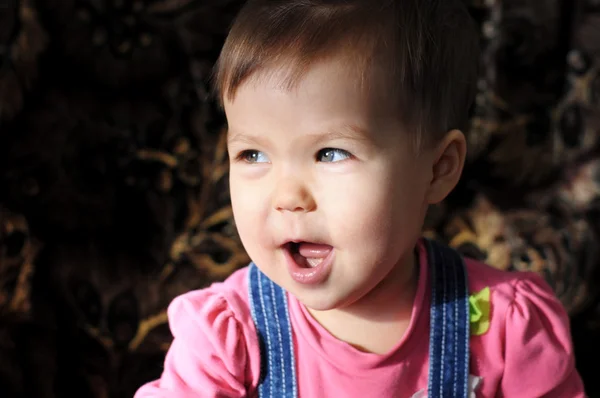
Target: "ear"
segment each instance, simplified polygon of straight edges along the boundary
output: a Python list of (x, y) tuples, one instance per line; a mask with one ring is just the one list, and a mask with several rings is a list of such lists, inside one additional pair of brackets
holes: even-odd
[(456, 186), (461, 176), (465, 162), (466, 152), (466, 140), (464, 134), (459, 130), (450, 130), (444, 137), (437, 146), (434, 152), (432, 176), (427, 198), (429, 204), (435, 204), (441, 202)]

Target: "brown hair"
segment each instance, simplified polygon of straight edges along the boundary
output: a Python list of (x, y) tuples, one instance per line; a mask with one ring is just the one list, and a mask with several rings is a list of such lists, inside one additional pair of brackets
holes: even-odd
[[(384, 92), (388, 99), (392, 99), (401, 120), (409, 130), (416, 133), (418, 141), (439, 138), (451, 128), (465, 129), (468, 121), (468, 112), (474, 96), (477, 76), (479, 48), (475, 26), (462, 0), (249, 0), (241, 10), (234, 22), (215, 67), (214, 88), (222, 106), (224, 99), (233, 100), (236, 91), (249, 77), (284, 71), (287, 77), (283, 83), (289, 88), (296, 84), (312, 63), (334, 56), (344, 56), (357, 73), (363, 86)], [(375, 82), (368, 79), (371, 70), (376, 67), (383, 72), (385, 82)], [(426, 137), (422, 137), (422, 131), (427, 131)]]

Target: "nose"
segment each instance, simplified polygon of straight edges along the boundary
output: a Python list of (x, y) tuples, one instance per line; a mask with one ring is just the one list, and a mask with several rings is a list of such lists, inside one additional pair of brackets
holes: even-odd
[(273, 206), (275, 210), (282, 212), (310, 212), (316, 210), (316, 202), (306, 184), (299, 180), (294, 178), (286, 177), (279, 181), (273, 196)]

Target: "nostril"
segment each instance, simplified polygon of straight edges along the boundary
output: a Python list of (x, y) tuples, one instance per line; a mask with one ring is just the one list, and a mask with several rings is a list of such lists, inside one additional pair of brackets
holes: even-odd
[(272, 207), (278, 211), (284, 213), (301, 213), (313, 211), (316, 209), (316, 204), (315, 199), (311, 194), (310, 190), (304, 185), (295, 181), (286, 180), (279, 185), (273, 195)]

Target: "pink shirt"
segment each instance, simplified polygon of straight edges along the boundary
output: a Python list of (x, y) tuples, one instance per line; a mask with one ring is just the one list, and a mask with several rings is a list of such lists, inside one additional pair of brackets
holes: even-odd
[[(584, 397), (583, 385), (575, 367), (568, 316), (548, 285), (536, 274), (502, 272), (472, 260), (466, 260), (470, 292), (476, 292), (486, 287), (491, 288), (491, 308), (490, 327), (483, 335), (471, 336), (471, 374), (482, 378), (475, 390), (475, 397), (558, 397), (563, 398)], [(248, 302), (247, 268), (231, 275), (225, 282), (217, 283), (206, 289), (190, 292), (175, 299), (169, 307), (168, 313), (174, 340), (167, 354), (163, 373), (160, 379), (147, 384), (139, 389), (134, 398), (167, 397), (171, 398), (224, 397), (256, 397), (260, 366), (259, 345)], [(425, 396), (428, 378), (429, 319), (430, 287), (426, 250), (420, 245), (420, 277), (409, 328), (400, 342), (386, 355), (364, 353), (335, 338), (316, 322), (293, 296), (288, 297), (295, 349), (299, 398), (336, 397), (402, 397)]]

